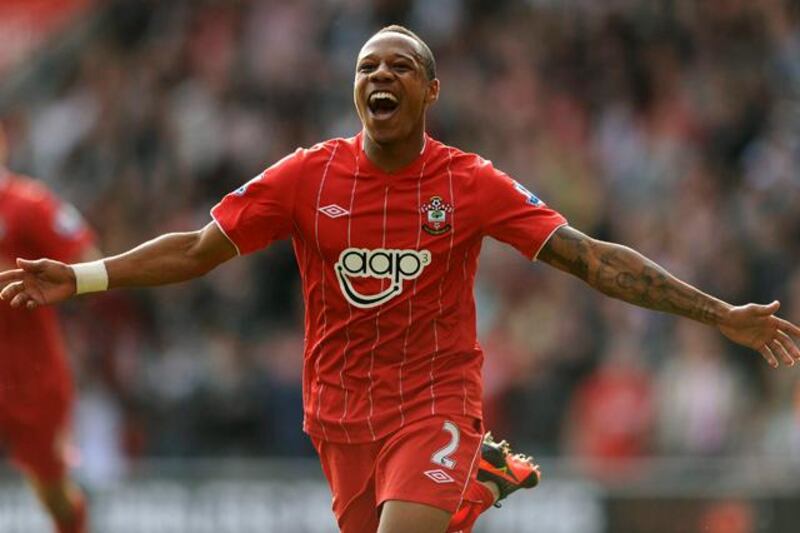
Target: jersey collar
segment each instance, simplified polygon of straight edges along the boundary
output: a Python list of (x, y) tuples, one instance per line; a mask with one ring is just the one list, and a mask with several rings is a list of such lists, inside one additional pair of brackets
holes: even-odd
[(359, 160), (361, 165), (365, 167), (372, 173), (383, 176), (394, 177), (403, 176), (411, 174), (417, 175), (430, 153), (430, 148), (433, 143), (427, 133), (424, 134), (423, 145), (419, 155), (414, 160), (404, 167), (392, 172), (387, 172), (379, 168), (368, 158), (363, 145), (364, 132), (363, 130), (357, 134), (356, 139)]

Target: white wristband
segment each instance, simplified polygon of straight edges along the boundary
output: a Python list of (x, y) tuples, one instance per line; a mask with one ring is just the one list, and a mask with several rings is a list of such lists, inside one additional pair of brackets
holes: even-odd
[(76, 283), (76, 295), (87, 293), (104, 291), (108, 289), (108, 274), (103, 259), (91, 262), (74, 264), (70, 265), (75, 275)]

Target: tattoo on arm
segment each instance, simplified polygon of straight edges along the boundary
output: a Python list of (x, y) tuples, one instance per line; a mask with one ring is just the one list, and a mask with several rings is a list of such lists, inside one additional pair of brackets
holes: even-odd
[(556, 231), (540, 252), (539, 259), (559, 269), (572, 274), (606, 295), (646, 308), (672, 313), (708, 324), (717, 324), (728, 305), (679, 280), (657, 264), (631, 249), (621, 245), (595, 240), (568, 226), (564, 226)]

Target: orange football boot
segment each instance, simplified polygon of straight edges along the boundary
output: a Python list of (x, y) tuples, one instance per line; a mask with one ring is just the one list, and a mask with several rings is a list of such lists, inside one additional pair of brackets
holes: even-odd
[[(484, 482), (494, 482), (499, 490), (498, 502), (504, 499), (517, 490), (524, 488), (533, 488), (539, 483), (541, 476), (539, 465), (535, 464), (533, 457), (522, 454), (513, 454), (508, 443), (504, 440), (495, 442), (490, 432), (487, 432), (483, 440), (477, 480)], [(495, 506), (499, 506), (496, 501)]]

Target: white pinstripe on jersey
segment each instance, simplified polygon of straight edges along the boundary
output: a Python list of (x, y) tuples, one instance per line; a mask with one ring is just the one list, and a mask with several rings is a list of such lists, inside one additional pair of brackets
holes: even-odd
[[(325, 257), (322, 252), (319, 236), (319, 223), (321, 200), (324, 186), (331, 163), (337, 151), (338, 144), (335, 144), (328, 160), (324, 168), (318, 191), (315, 212), (315, 235), (317, 250), (320, 256), (321, 263), (321, 279), (323, 328), (322, 337), (324, 338), (327, 333), (327, 313), (325, 275), (324, 274), (326, 267)], [(316, 418), (327, 440), (327, 431), (321, 420), (320, 413), (321, 409), (324, 384), (320, 383), (320, 374), (319, 367), (322, 354), (320, 350), (315, 363), (316, 378), (318, 387), (317, 407)]]
[[(345, 427), (344, 420), (346, 418), (348, 406), (348, 392), (344, 382), (344, 373), (347, 366), (349, 345), (351, 341), (350, 334), (350, 325), (352, 322), (352, 307), (347, 305), (348, 313), (348, 320), (345, 328), (346, 342), (343, 351), (343, 363), (340, 372), (340, 383), (344, 393), (344, 405), (342, 414), (339, 420), (340, 425), (347, 439), (348, 443), (351, 442), (350, 436)], [(347, 230), (347, 246), (349, 249), (352, 245), (351, 239), (352, 219), (354, 207), (354, 202), (359, 175), (360, 169), (358, 156), (354, 157), (356, 167), (353, 179), (349, 207)]]
[[(373, 410), (374, 406), (373, 403), (372, 390), (374, 385), (373, 376), (375, 352), (376, 348), (380, 341), (380, 323), (381, 307), (377, 308), (375, 321), (376, 327), (376, 334), (375, 341), (372, 347), (370, 357), (370, 368), (368, 374), (370, 383), (368, 389), (369, 405), (368, 425), (374, 441), (376, 438), (372, 424)], [(389, 186), (385, 186), (383, 217), (382, 242), (381, 247), (386, 248), (387, 219), (387, 214), (389, 190)], [(383, 291), (383, 285), (384, 281), (382, 278), (381, 283), (381, 288)]]
[[(405, 415), (403, 411), (403, 368), (407, 360), (408, 346), (408, 339), (413, 319), (413, 300), (416, 295), (418, 279), (414, 279), (412, 297), (408, 299), (408, 321), (404, 336), (403, 353), (403, 357), (399, 369), (399, 396), (400, 398), (399, 409), (401, 420), (400, 426), (403, 427), (405, 420)], [(415, 249), (419, 250), (421, 243), (421, 239), (423, 220), (422, 212), (419, 208), (421, 205), (421, 186), (426, 164), (425, 160), (421, 168), (418, 180), (417, 191), (417, 203), (416, 203), (418, 215), (418, 229)]]
[[(303, 251), (303, 256), (301, 260), (298, 256), (298, 265), (303, 265), (303, 269), (307, 267), (307, 258), (308, 248), (305, 240), (303, 237), (303, 233), (295, 219), (292, 223), (295, 230), (295, 234), (302, 244), (301, 250)], [(309, 396), (311, 391), (304, 388), (302, 392), (304, 405), (308, 405), (310, 400)], [(306, 284), (305, 276), (301, 275), (301, 283)]]
[(449, 193), (450, 193), (450, 203), (453, 208), (451, 220), (451, 226), (449, 246), (445, 269), (445, 273), (441, 276), (439, 286), (439, 295), (438, 299), (439, 311), (438, 316), (433, 320), (434, 336), (434, 353), (431, 359), (430, 372), (431, 410), (432, 415), (436, 414), (435, 406), (436, 402), (433, 371), (436, 358), (439, 352), (438, 325), (438, 320), (443, 314), (443, 288), (444, 282), (450, 270), (450, 266), (456, 228), (455, 221), (455, 213), (456, 203), (453, 188), (453, 180), (451, 168), (452, 158), (452, 149), (449, 149), (447, 166)]

